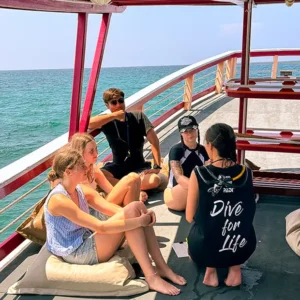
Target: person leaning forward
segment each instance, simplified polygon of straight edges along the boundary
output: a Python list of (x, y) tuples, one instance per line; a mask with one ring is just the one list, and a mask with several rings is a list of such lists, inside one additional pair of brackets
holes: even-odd
[[(113, 162), (106, 163), (101, 170), (113, 186), (123, 177), (131, 172), (139, 173), (141, 177), (141, 190), (149, 190), (157, 188), (165, 175), (159, 174), (160, 170), (161, 158), (159, 142), (153, 126), (147, 117), (143, 112), (126, 112), (124, 97), (124, 92), (116, 88), (110, 88), (103, 93), (103, 99), (106, 106), (112, 113), (95, 116), (91, 118), (89, 125), (89, 129), (100, 129), (105, 135), (112, 150), (113, 158)], [(145, 161), (143, 154), (144, 136), (150, 142), (154, 161), (152, 168), (150, 162)], [(147, 200), (147, 193), (142, 200)]]

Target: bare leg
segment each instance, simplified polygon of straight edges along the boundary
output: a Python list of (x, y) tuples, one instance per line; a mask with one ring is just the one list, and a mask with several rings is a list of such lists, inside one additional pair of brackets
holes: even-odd
[(98, 259), (99, 263), (108, 261), (114, 254), (120, 246), (124, 240), (124, 233), (121, 233), (117, 234), (109, 234), (111, 235), (97, 234), (95, 235), (95, 239), (97, 254)]
[[(131, 249), (142, 269), (145, 275), (145, 278), (150, 288), (151, 289), (164, 294), (172, 295), (176, 295), (180, 293), (179, 289), (164, 280), (156, 273), (149, 256), (144, 228), (140, 228), (125, 232), (128, 243)], [(123, 234), (116, 234), (106, 235), (96, 234), (95, 238), (97, 249), (98, 259), (100, 262), (105, 261), (112, 257), (122, 241)], [(127, 205), (122, 212), (118, 213), (109, 219), (111, 220), (116, 219), (126, 219), (139, 217), (142, 212), (147, 212), (145, 205), (136, 201)]]
[(160, 177), (156, 174), (145, 174), (145, 175), (141, 177), (141, 190), (149, 190), (157, 188), (160, 185), (161, 181)]
[[(134, 230), (128, 231), (125, 233), (128, 243), (130, 247), (141, 267), (145, 275), (145, 278), (150, 288), (161, 293), (171, 295), (176, 295), (180, 293), (180, 290), (167, 282), (161, 278), (159, 274), (157, 274), (154, 268), (151, 263), (149, 256), (148, 241), (149, 236), (146, 237), (145, 233), (144, 228), (139, 228)], [(140, 202), (135, 202), (137, 203), (132, 203), (124, 209), (125, 218), (132, 218), (140, 216), (141, 212), (146, 212), (147, 210), (145, 206)], [(134, 209), (129, 209), (129, 207), (135, 205)]]
[(217, 287), (219, 284), (217, 272), (215, 268), (206, 268), (206, 272), (204, 277), (203, 284), (207, 285), (208, 286)]
[(166, 263), (161, 253), (153, 227), (145, 227), (144, 229), (146, 236), (146, 240), (148, 249), (150, 254), (156, 265), (157, 271), (160, 276), (168, 279), (175, 283), (175, 284), (184, 285), (186, 284), (186, 280), (181, 276), (173, 272)]
[(135, 173), (131, 173), (121, 179), (114, 187), (111, 192), (110, 192), (106, 198), (107, 201), (121, 206), (125, 206), (129, 204), (130, 202), (139, 200), (140, 189), (141, 181), (139, 175)]
[[(121, 180), (114, 178), (112, 174), (109, 172), (103, 169), (101, 169), (101, 170), (107, 179), (114, 187), (121, 181), (125, 178), (126, 178), (126, 176), (122, 178)], [(139, 196), (139, 200), (143, 202), (145, 202), (148, 198), (148, 194), (142, 191), (141, 191)], [(124, 187), (124, 182), (121, 188), (118, 188), (118, 192), (122, 192), (122, 191)], [(119, 205), (122, 205), (112, 201), (108, 200), (110, 202), (112, 202)], [(140, 177), (139, 179), (135, 178), (135, 180), (139, 180), (140, 182)], [(124, 204), (123, 204), (124, 207), (126, 205)], [(127, 176), (131, 174), (131, 173), (127, 175)], [(130, 200), (128, 203), (131, 202)], [(125, 189), (124, 192), (126, 192)], [(131, 179), (133, 179), (132, 177)], [(126, 190), (126, 187), (125, 188)], [(122, 196), (121, 197), (122, 199)]]
[(164, 200), (167, 207), (173, 210), (180, 211), (182, 211), (186, 209), (187, 199), (187, 190), (182, 187), (182, 186), (179, 184), (172, 188), (166, 188), (164, 194)]
[(227, 279), (225, 280), (225, 284), (228, 286), (237, 286), (241, 285), (242, 281), (241, 269), (240, 265), (235, 265), (237, 266), (231, 266), (229, 269), (229, 271)]

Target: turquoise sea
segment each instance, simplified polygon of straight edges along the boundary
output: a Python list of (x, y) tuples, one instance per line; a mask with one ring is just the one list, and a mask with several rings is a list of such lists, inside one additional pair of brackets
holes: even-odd
[[(62, 70), (35, 70), (13, 71), (0, 71), (0, 167), (1, 168), (49, 142), (67, 131), (69, 123), (69, 114), (73, 73), (72, 68)], [(154, 82), (184, 67), (185, 66), (158, 66), (151, 67), (102, 68), (98, 83), (98, 87), (93, 109), (93, 115), (105, 110), (102, 99), (102, 92), (109, 87), (120, 87), (125, 93), (127, 97)], [(146, 113), (152, 120), (177, 103), (181, 101), (182, 90), (175, 92), (172, 97), (165, 98), (170, 92), (179, 88), (184, 83), (179, 84), (147, 103), (145, 108), (151, 107)], [(18, 203), (12, 208), (4, 212), (0, 218), (0, 231), (9, 223), (39, 200), (49, 189), (48, 184), (44, 184), (41, 189)], [(215, 77), (215, 66), (196, 75), (195, 92), (200, 91), (212, 85)], [(44, 173), (32, 182), (0, 201), (0, 210), (12, 201), (16, 199), (30, 188), (45, 178)], [(257, 77), (270, 76), (272, 63), (253, 63), (251, 67), (251, 77)], [(294, 76), (300, 76), (300, 67), (299, 62), (280, 62), (278, 70), (293, 70)], [(10, 235), (20, 223), (20, 220), (9, 229), (0, 234), (0, 242)], [(83, 101), (91, 69), (86, 69), (84, 74), (83, 95)], [(239, 76), (240, 69), (238, 65), (237, 76)], [(158, 105), (152, 104), (162, 100)], [(100, 158), (109, 154), (105, 152)], [(200, 78), (207, 74), (203, 80)]]

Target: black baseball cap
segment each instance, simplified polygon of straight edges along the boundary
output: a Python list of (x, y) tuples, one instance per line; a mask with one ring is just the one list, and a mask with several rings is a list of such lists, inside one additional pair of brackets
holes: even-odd
[(198, 129), (198, 124), (196, 120), (193, 116), (185, 116), (180, 119), (179, 118), (178, 124), (178, 128), (180, 133), (184, 132), (188, 129)]

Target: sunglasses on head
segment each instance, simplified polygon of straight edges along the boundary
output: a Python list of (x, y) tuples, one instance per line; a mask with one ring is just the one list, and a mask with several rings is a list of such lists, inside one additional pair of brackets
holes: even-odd
[(182, 128), (184, 129), (180, 130), (180, 134), (181, 133), (193, 132), (197, 129), (199, 128), (196, 126), (191, 127), (193, 128)]
[(118, 104), (116, 103), (123, 104), (124, 103), (124, 99), (125, 98), (121, 97), (117, 100), (112, 100), (108, 103), (114, 106)]

